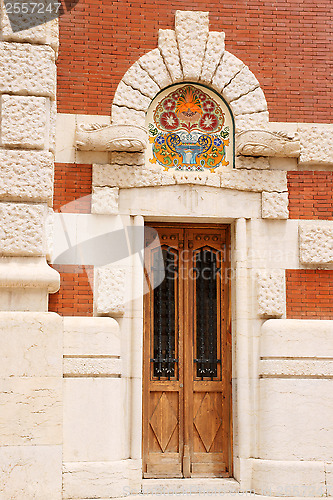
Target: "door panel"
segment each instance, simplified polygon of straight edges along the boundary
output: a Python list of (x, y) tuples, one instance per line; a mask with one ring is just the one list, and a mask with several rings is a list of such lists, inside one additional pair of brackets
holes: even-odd
[(228, 310), (228, 284), (224, 277), (228, 258), (227, 245), (228, 231), (226, 226), (204, 227), (160, 224), (153, 227), (158, 230), (161, 248), (158, 241), (151, 243), (150, 237), (145, 238), (150, 247), (145, 256), (145, 265), (149, 272), (151, 286), (150, 291), (145, 297), (144, 309), (145, 319), (144, 356), (143, 418), (143, 465), (144, 477), (182, 477), (201, 476), (225, 477), (231, 475), (231, 350)]

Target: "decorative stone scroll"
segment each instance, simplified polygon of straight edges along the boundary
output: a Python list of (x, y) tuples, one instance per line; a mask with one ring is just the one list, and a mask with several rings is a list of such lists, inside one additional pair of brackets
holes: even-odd
[(230, 111), (224, 102), (218, 95), (202, 86), (191, 84), (179, 84), (171, 87), (159, 94), (152, 103), (148, 111), (146, 121), (149, 132), (150, 145), (147, 151), (147, 161), (158, 164), (166, 170), (173, 169), (177, 171), (207, 171), (213, 172), (220, 166), (233, 166), (233, 124)]
[(293, 135), (289, 135), (285, 132), (273, 132), (266, 130), (254, 129), (252, 130), (243, 131), (236, 134), (236, 147), (237, 155), (249, 156), (272, 157), (300, 157), (300, 141)]
[(116, 125), (94, 124), (80, 124), (76, 130), (76, 148), (85, 151), (120, 151), (139, 152), (145, 150), (147, 143), (147, 133), (144, 128), (134, 125)]

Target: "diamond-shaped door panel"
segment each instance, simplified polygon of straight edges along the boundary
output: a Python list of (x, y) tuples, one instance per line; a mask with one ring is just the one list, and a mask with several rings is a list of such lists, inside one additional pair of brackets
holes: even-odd
[(194, 424), (197, 430), (207, 452), (209, 451), (214, 441), (216, 435), (221, 425), (222, 421), (214, 405), (211, 395), (207, 392), (204, 397), (201, 403), (196, 415), (194, 419)]
[(164, 453), (178, 424), (178, 419), (174, 412), (173, 408), (168, 399), (167, 393), (163, 392), (158, 402), (150, 419), (150, 425), (154, 433), (161, 448), (163, 453)]

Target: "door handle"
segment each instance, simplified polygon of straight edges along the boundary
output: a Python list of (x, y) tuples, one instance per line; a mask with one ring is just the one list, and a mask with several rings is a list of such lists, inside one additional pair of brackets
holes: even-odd
[(181, 383), (179, 387), (182, 388), (183, 388), (183, 384)]

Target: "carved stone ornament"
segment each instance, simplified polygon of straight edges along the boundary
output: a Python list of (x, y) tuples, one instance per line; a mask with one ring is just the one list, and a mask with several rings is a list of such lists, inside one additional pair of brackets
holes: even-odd
[(299, 157), (300, 153), (300, 141), (293, 135), (291, 135), (286, 132), (275, 132), (264, 130), (249, 130), (237, 133), (236, 135), (236, 154), (245, 156), (288, 157)]
[(84, 151), (97, 151), (101, 152), (110, 151), (122, 151), (135, 152), (144, 151), (147, 146), (147, 131), (142, 127), (134, 125), (119, 125), (97, 124), (81, 124), (77, 126), (76, 133), (76, 139), (75, 143), (76, 149)]

